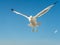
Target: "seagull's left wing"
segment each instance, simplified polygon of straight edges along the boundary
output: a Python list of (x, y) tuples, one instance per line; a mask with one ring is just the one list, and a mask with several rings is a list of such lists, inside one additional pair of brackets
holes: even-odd
[(28, 16), (16, 11), (17, 10), (11, 9), (11, 11), (19, 15), (23, 16), (28, 19), (29, 17)]
[(51, 5), (46, 8), (40, 12), (35, 16), (34, 17), (36, 18), (41, 16), (48, 12), (56, 3), (55, 3)]

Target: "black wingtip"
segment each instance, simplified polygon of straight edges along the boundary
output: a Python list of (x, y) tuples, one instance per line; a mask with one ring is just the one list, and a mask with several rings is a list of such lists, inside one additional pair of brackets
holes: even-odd
[(57, 1), (54, 3), (52, 4), (57, 4), (59, 2)]
[(11, 9), (11, 11), (14, 11), (14, 9)]

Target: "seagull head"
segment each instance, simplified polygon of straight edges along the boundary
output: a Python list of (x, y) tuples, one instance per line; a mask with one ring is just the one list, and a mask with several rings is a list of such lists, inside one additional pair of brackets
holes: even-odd
[(29, 17), (32, 18), (32, 16)]
[(32, 17), (31, 15), (29, 18), (29, 22), (32, 18)]

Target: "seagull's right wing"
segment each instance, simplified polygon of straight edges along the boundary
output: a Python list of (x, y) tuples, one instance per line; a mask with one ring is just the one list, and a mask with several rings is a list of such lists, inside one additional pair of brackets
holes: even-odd
[(40, 12), (35, 16), (33, 17), (37, 18), (40, 17), (49, 11), (56, 3), (55, 1), (55, 3), (49, 6)]
[(28, 20), (29, 17), (21, 13), (16, 11), (17, 10), (11, 9), (11, 11), (19, 15), (26, 17)]

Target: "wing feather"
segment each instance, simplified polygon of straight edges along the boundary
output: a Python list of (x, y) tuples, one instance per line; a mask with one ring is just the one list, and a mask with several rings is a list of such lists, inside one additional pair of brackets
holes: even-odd
[(30, 18), (28, 16), (16, 11), (17, 10), (11, 9), (11, 11), (17, 14), (25, 17), (26, 18)]
[(47, 7), (36, 15), (36, 16), (33, 17), (36, 18), (40, 17), (49, 11), (56, 3), (53, 4)]

